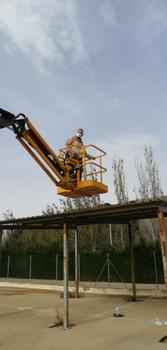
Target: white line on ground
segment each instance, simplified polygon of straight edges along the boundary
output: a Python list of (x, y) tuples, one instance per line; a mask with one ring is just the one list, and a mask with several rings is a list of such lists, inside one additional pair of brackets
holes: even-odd
[(18, 307), (18, 310), (22, 311), (25, 310), (36, 310), (35, 307), (36, 306), (28, 306), (24, 307)]
[(1, 305), (0, 303), (0, 307), (5, 308), (13, 308), (21, 311), (22, 310), (26, 310), (31, 309), (35, 310), (35, 306), (25, 306), (21, 307), (17, 305), (11, 305), (7, 304), (9, 305), (3, 304)]

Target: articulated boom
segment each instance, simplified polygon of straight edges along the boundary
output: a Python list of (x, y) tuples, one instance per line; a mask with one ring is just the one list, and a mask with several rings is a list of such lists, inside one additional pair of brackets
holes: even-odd
[[(108, 187), (102, 183), (102, 175), (106, 170), (102, 165), (101, 159), (106, 153), (93, 145), (83, 146), (82, 155), (82, 162), (76, 159), (65, 159), (66, 149), (62, 149), (58, 156), (54, 152), (41, 136), (33, 125), (25, 115), (21, 113), (16, 116), (13, 114), (0, 108), (0, 128), (7, 128), (13, 131), (16, 136), (16, 138), (20, 143), (50, 178), (58, 188), (58, 194), (69, 197), (91, 196), (97, 194), (108, 192)], [(99, 163), (91, 162), (86, 157), (86, 148), (91, 147), (101, 154), (96, 156), (96, 159), (99, 159)], [(97, 181), (98, 176), (100, 177), (100, 181)]]

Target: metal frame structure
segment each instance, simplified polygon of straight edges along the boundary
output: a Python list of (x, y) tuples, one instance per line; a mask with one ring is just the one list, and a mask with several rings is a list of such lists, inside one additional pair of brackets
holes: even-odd
[(135, 265), (134, 259), (133, 248), (132, 221), (136, 220), (157, 218), (159, 223), (160, 242), (161, 246), (164, 274), (165, 286), (167, 291), (167, 242), (165, 234), (165, 218), (167, 215), (167, 197), (162, 197), (156, 200), (138, 201), (133, 201), (123, 205), (115, 205), (105, 204), (99, 207), (91, 209), (86, 209), (78, 211), (74, 211), (63, 213), (41, 216), (13, 219), (9, 221), (6, 220), (0, 221), (0, 235), (2, 238), (3, 230), (8, 229), (52, 229), (63, 229), (64, 243), (64, 329), (69, 328), (69, 312), (68, 289), (68, 245), (69, 229), (75, 229), (75, 272), (76, 294), (77, 298), (79, 295), (78, 290), (79, 286), (78, 279), (78, 234), (77, 227), (81, 225), (98, 224), (104, 223), (107, 224), (128, 224), (129, 239), (129, 243), (131, 262), (132, 300), (136, 301)]

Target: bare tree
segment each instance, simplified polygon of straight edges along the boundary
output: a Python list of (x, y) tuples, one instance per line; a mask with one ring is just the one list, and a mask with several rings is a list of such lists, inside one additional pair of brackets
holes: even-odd
[(14, 215), (12, 211), (8, 209), (3, 213), (3, 219), (6, 220), (10, 220), (14, 219)]
[(137, 198), (143, 199), (150, 198), (156, 198), (163, 195), (163, 192), (161, 187), (159, 174), (158, 167), (154, 159), (154, 156), (152, 147), (148, 145), (144, 147), (144, 161), (143, 163), (138, 161), (136, 165), (138, 180), (138, 187), (137, 192), (136, 194)]
[[(9, 221), (13, 219), (14, 219), (14, 215), (12, 211), (9, 209), (7, 209), (4, 213), (3, 211), (3, 215), (2, 215), (4, 220)], [(11, 237), (12, 235), (15, 231), (16, 230), (3, 230), (3, 241), (5, 241)]]
[[(155, 199), (163, 195), (163, 191), (161, 186), (158, 167), (154, 159), (153, 149), (150, 145), (146, 145), (144, 148), (144, 161), (142, 162), (137, 161), (136, 165), (138, 180), (138, 184), (137, 191), (135, 190), (137, 200), (138, 199), (147, 199), (151, 198)], [(147, 235), (147, 239), (150, 239), (149, 238), (155, 242), (155, 241), (158, 236), (158, 231), (157, 222), (152, 219), (142, 224), (146, 227), (143, 227)]]
[[(128, 199), (128, 194), (126, 186), (125, 176), (124, 169), (124, 160), (121, 158), (117, 159), (114, 159), (113, 162), (113, 170), (114, 182), (114, 186), (115, 194), (117, 198), (117, 202), (120, 204), (124, 204), (124, 203), (128, 202), (129, 198)], [(126, 228), (122, 225), (121, 224), (118, 228), (118, 229), (120, 232), (122, 247), (125, 248), (124, 235)], [(111, 235), (111, 227), (110, 229), (110, 237)]]
[(114, 182), (114, 186), (115, 194), (117, 198), (118, 203), (121, 204), (128, 202), (128, 195), (125, 181), (124, 166), (124, 162), (122, 158), (117, 159), (119, 160), (115, 159), (113, 161), (113, 168)]

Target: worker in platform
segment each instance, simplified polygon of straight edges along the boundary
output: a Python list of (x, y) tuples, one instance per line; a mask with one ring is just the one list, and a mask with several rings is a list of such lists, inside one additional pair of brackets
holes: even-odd
[[(84, 145), (82, 139), (84, 132), (82, 128), (79, 128), (77, 131), (75, 136), (69, 138), (66, 142), (66, 148), (67, 148), (65, 156), (66, 159), (75, 158), (73, 159), (78, 159), (82, 160), (83, 154), (82, 150)], [(86, 152), (85, 151), (85, 156), (90, 159), (94, 159), (96, 158), (90, 155)]]
[[(70, 138), (66, 141), (66, 145), (65, 160), (71, 161), (70, 160), (70, 159), (74, 159), (79, 160), (80, 166), (79, 164), (80, 172), (80, 179), (81, 179), (83, 171), (83, 167), (82, 163), (83, 157), (83, 147), (84, 145), (82, 140), (83, 134), (84, 133), (82, 128), (79, 128), (76, 133), (76, 135)], [(78, 168), (78, 164), (76, 167), (75, 165), (71, 171), (71, 175), (73, 180), (76, 180), (77, 175), (76, 171)], [(85, 157), (89, 159), (97, 159), (86, 152), (85, 153)]]

